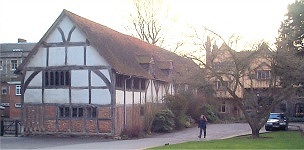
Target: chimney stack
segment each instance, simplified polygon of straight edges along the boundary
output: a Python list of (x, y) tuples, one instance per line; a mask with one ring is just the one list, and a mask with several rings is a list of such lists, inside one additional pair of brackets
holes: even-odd
[(18, 39), (18, 43), (26, 43), (27, 41), (25, 39), (19, 38)]

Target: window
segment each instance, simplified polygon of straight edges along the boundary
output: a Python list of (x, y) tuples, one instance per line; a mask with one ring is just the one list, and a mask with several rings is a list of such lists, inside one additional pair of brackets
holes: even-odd
[(295, 114), (296, 112), (295, 117), (302, 117), (300, 118), (304, 117), (304, 103), (299, 103), (295, 104)]
[(257, 79), (270, 79), (271, 77), (270, 70), (258, 70), (257, 73)]
[(70, 107), (65, 107), (64, 105), (63, 107), (59, 107), (59, 117), (66, 118), (64, 117), (69, 117), (70, 115)]
[(45, 74), (45, 80), (44, 78), (45, 82), (45, 86), (47, 87), (62, 86), (69, 86), (70, 84), (70, 72), (68, 71), (46, 71)]
[(222, 81), (224, 82), (219, 81), (215, 81), (215, 86), (216, 90), (225, 90), (228, 86), (228, 81)]
[(71, 108), (68, 106), (60, 106), (59, 109), (59, 117), (62, 118), (67, 118), (71, 117), (76, 118), (81, 118), (85, 116), (85, 113), (87, 118), (96, 118), (97, 114), (96, 107), (92, 107), (88, 106), (90, 107), (73, 106)]
[(16, 70), (17, 68), (17, 60), (11, 60), (11, 70)]
[(220, 108), (220, 112), (225, 113), (226, 111), (226, 105), (225, 101), (222, 101)]
[(124, 84), (124, 76), (119, 74), (116, 74), (116, 87), (121, 88), (123, 88)]
[(96, 108), (94, 107), (87, 107), (86, 110), (87, 118), (96, 118)]
[(16, 85), (16, 95), (21, 95), (21, 85)]
[(3, 70), (3, 62), (4, 61), (0, 60), (0, 70)]
[(2, 93), (3, 95), (7, 94), (7, 87), (6, 86), (2, 86)]

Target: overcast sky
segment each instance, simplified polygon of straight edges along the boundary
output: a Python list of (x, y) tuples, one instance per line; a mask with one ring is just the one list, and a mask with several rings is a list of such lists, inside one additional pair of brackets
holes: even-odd
[[(172, 23), (170, 27), (170, 31), (174, 37), (179, 38), (178, 34), (189, 31), (185, 28), (194, 27), (200, 27), (205, 26), (213, 30), (224, 37), (228, 37), (234, 34), (239, 36), (246, 43), (250, 43), (263, 39), (271, 43), (275, 42), (275, 37), (277, 36), (280, 23), (284, 19), (284, 15), (287, 11), (288, 4), (295, 2), (293, 0), (167, 0), (165, 4), (168, 6)], [(18, 38), (23, 38), (30, 42), (38, 42), (62, 11), (64, 8), (76, 14), (94, 21), (123, 33), (128, 33), (125, 28), (130, 23), (128, 19), (129, 13), (132, 9), (132, 0), (0, 0), (0, 43), (16, 43)]]

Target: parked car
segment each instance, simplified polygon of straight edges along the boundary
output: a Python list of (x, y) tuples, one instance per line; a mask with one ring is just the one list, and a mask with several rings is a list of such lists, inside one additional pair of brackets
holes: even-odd
[(265, 130), (268, 131), (276, 129), (284, 130), (288, 130), (288, 119), (284, 113), (270, 113), (269, 117), (265, 126)]

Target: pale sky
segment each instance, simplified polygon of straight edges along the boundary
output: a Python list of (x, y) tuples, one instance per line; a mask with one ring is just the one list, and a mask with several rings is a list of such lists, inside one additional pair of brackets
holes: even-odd
[[(169, 14), (172, 19), (169, 27), (164, 29), (170, 30), (172, 39), (183, 38), (181, 33), (186, 34), (190, 31), (189, 27), (194, 27), (200, 29), (205, 26), (211, 29), (226, 38), (234, 34), (240, 37), (243, 43), (253, 43), (263, 39), (267, 41), (271, 44), (275, 42), (280, 24), (283, 20), (286, 13), (288, 4), (293, 3), (295, 0), (167, 0), (166, 3), (169, 8)], [(41, 38), (64, 9), (66, 9), (76, 14), (96, 22), (123, 33), (128, 33), (125, 28), (130, 22), (127, 17), (132, 9), (132, 0), (0, 0), (0, 43), (16, 43), (18, 38), (26, 39), (29, 42), (38, 42)]]

